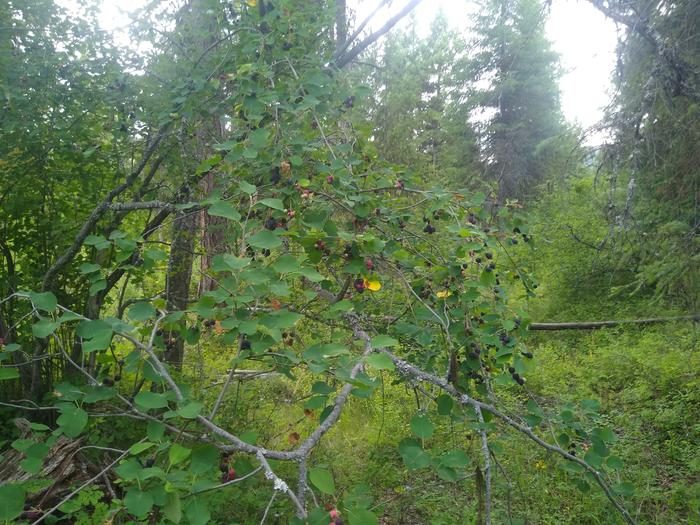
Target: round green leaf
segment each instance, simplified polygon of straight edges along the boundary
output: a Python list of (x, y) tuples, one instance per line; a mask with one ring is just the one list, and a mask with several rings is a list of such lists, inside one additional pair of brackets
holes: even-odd
[(263, 230), (251, 236), (248, 240), (249, 245), (255, 248), (266, 249), (270, 249), (275, 248), (282, 245), (282, 240), (276, 235), (272, 232), (268, 230)]
[(430, 466), (432, 462), (431, 457), (424, 451), (416, 440), (411, 438), (404, 438), (399, 445), (399, 453), (404, 461), (408, 469), (413, 470), (424, 468)]
[(151, 392), (145, 391), (147, 392), (141, 392), (135, 396), (134, 400), (136, 404), (144, 408), (149, 409), (164, 408), (168, 406), (167, 400), (163, 394)]
[(199, 402), (192, 402), (177, 410), (177, 414), (182, 417), (186, 419), (195, 419), (199, 414), (203, 408), (203, 404)]
[(15, 379), (19, 378), (19, 370), (15, 367), (2, 367), (0, 370), (0, 380), (6, 380)]
[(315, 486), (323, 493), (331, 495), (335, 493), (335, 487), (332, 475), (327, 469), (318, 467), (310, 470), (309, 475), (310, 480), (314, 486)]
[(57, 306), (57, 299), (54, 294), (50, 292), (46, 292), (40, 293), (30, 292), (29, 296), (32, 302), (36, 308), (42, 310), (46, 312), (51, 312), (55, 310)]
[(191, 525), (204, 525), (210, 522), (211, 515), (208, 508), (201, 498), (191, 498), (185, 510), (185, 514)]
[(175, 465), (180, 463), (184, 461), (189, 457), (191, 453), (191, 449), (187, 448), (175, 443), (170, 447), (169, 452), (169, 461), (171, 465)]
[(394, 347), (399, 345), (399, 342), (395, 339), (389, 336), (385, 335), (379, 335), (371, 338), (371, 348), (376, 349), (390, 347)]
[(67, 437), (74, 438), (78, 436), (83, 430), (87, 424), (88, 420), (88, 414), (79, 407), (73, 406), (64, 410), (57, 420), (57, 423), (63, 432)]
[(447, 453), (440, 457), (441, 464), (447, 467), (454, 468), (463, 468), (469, 463), (469, 459), (466, 453), (460, 450), (455, 450)]
[(241, 215), (232, 205), (227, 202), (222, 201), (218, 201), (211, 205), (208, 210), (209, 215), (221, 217), (236, 221), (241, 220)]
[(395, 364), (387, 354), (383, 353), (369, 355), (366, 360), (369, 366), (378, 370), (395, 370)]
[(284, 211), (285, 209), (283, 202), (279, 199), (275, 198), (266, 198), (259, 201), (259, 203), (270, 208), (275, 209), (280, 211)]
[(9, 522), (20, 515), (23, 511), (25, 496), (25, 491), (20, 485), (14, 484), (0, 485), (0, 522)]
[(420, 414), (417, 415), (411, 420), (410, 425), (412, 432), (418, 437), (422, 439), (427, 439), (433, 436), (435, 428), (429, 418), (425, 415)]
[(599, 469), (602, 467), (603, 461), (600, 455), (599, 455), (591, 449), (584, 455), (584, 460), (595, 469)]
[(182, 517), (181, 502), (179, 495), (175, 491), (168, 494), (166, 503), (163, 508), (163, 512), (165, 517), (176, 524), (180, 522)]
[(133, 455), (137, 455), (146, 450), (154, 446), (154, 443), (150, 442), (143, 442), (139, 443), (136, 443), (129, 448), (129, 452)]
[(124, 499), (124, 504), (130, 513), (140, 518), (145, 517), (151, 509), (154, 503), (153, 497), (150, 493), (141, 491), (135, 488), (128, 492)]
[(150, 302), (144, 301), (142, 302), (138, 302), (129, 308), (128, 313), (129, 318), (135, 321), (144, 321), (152, 317), (156, 314), (156, 310)]

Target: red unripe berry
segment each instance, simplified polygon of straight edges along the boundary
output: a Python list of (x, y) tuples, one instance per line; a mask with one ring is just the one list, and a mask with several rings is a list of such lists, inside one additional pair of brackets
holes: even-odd
[(371, 259), (367, 259), (365, 262), (367, 269), (371, 271), (374, 267), (374, 264), (372, 260)]
[(330, 517), (334, 520), (340, 516), (340, 514), (338, 510), (336, 509), (331, 509), (329, 513)]
[(228, 476), (229, 480), (232, 480), (236, 478), (236, 473), (233, 467), (229, 467), (228, 472)]
[(326, 180), (327, 180), (328, 183), (331, 184), (334, 182), (334, 177), (333, 175), (329, 175)]
[(295, 217), (295, 211), (293, 210), (288, 210), (287, 213), (288, 218), (290, 218), (290, 219)]

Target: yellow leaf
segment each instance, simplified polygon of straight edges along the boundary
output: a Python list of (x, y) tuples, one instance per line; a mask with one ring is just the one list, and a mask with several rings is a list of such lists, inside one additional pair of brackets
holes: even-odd
[(365, 289), (369, 289), (371, 291), (377, 291), (381, 289), (381, 283), (378, 281), (371, 281), (367, 279), (364, 279), (364, 285)]
[(251, 7), (255, 7), (257, 4), (257, 0), (246, 0), (246, 4)]
[(436, 296), (439, 298), (444, 298), (448, 297), (452, 295), (452, 292), (448, 290), (443, 290), (445, 291), (440, 291), (436, 293)]

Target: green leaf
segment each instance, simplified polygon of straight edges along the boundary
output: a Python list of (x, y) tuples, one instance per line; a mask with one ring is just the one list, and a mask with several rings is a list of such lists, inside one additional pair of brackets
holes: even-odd
[(437, 475), (442, 479), (449, 482), (454, 482), (458, 481), (460, 477), (458, 472), (455, 469), (442, 465), (437, 468)]
[(600, 411), (600, 402), (594, 399), (587, 399), (582, 401), (581, 402), (581, 407), (585, 410), (591, 412), (596, 412), (596, 413)]
[(24, 488), (17, 484), (5, 484), (0, 486), (0, 522), (10, 522), (20, 515), (23, 511), (25, 498), (26, 494)]
[(634, 495), (634, 485), (628, 482), (621, 482), (613, 486), (613, 490), (618, 494), (626, 497), (630, 497)]
[(334, 391), (334, 388), (326, 383), (321, 381), (316, 381), (312, 386), (312, 392), (316, 394), (323, 395), (328, 395)]
[(427, 416), (422, 414), (417, 414), (419, 415), (414, 416), (410, 423), (411, 430), (416, 436), (422, 439), (429, 439), (433, 435), (435, 428), (431, 421)]
[(404, 461), (404, 462), (409, 470), (414, 470), (424, 468), (431, 465), (431, 457), (424, 451), (416, 440), (411, 438), (404, 438), (399, 444), (399, 453)]
[(606, 466), (611, 469), (616, 470), (618, 470), (622, 468), (624, 464), (622, 460), (619, 457), (615, 456), (609, 456), (606, 461)]
[(47, 318), (45, 318), (32, 325), (32, 331), (33, 335), (37, 338), (45, 338), (51, 335), (61, 324), (57, 322), (54, 322)]
[(127, 481), (131, 481), (137, 479), (141, 473), (143, 469), (142, 465), (135, 459), (129, 459), (129, 460), (122, 462), (115, 470), (119, 477)]
[(383, 353), (378, 354), (373, 354), (367, 357), (366, 362), (373, 368), (380, 370), (395, 370), (395, 365), (389, 356)]
[(155, 441), (161, 441), (164, 435), (165, 429), (166, 428), (164, 424), (157, 421), (149, 420), (147, 427), (147, 435), (150, 440)]
[(136, 488), (132, 488), (127, 494), (124, 499), (124, 504), (129, 512), (139, 518), (144, 518), (151, 509), (154, 503), (153, 496), (148, 492), (144, 492)]
[(52, 312), (56, 309), (57, 305), (57, 299), (55, 295), (50, 292), (46, 292), (40, 293), (30, 292), (29, 295), (32, 302), (37, 309), (47, 312)]
[(98, 235), (89, 235), (85, 238), (84, 243), (85, 245), (92, 246), (102, 245), (106, 243), (107, 243), (108, 245), (107, 240), (104, 236)]
[(30, 474), (37, 474), (41, 469), (43, 463), (42, 459), (38, 458), (28, 457), (20, 462), (20, 467), (25, 471)]
[(188, 503), (185, 510), (185, 514), (191, 525), (204, 525), (210, 522), (211, 515), (208, 508), (201, 498), (192, 498)]
[(156, 310), (151, 303), (146, 301), (141, 301), (143, 302), (138, 302), (129, 308), (128, 313), (129, 318), (135, 321), (144, 321), (151, 318), (156, 314)]
[(312, 282), (320, 282), (324, 280), (323, 275), (316, 270), (312, 268), (306, 267), (302, 267), (299, 271), (300, 274), (307, 279)]
[(258, 203), (268, 207), (274, 209), (281, 211), (285, 211), (285, 208), (282, 200), (275, 198), (266, 198), (258, 201)]
[(170, 447), (169, 452), (169, 461), (171, 465), (175, 465), (180, 463), (184, 461), (189, 457), (191, 453), (191, 449), (182, 446), (176, 443)]
[(19, 370), (15, 367), (2, 367), (0, 370), (0, 380), (10, 380), (19, 378)]
[(280, 257), (272, 266), (275, 271), (281, 274), (290, 273), (295, 272), (299, 270), (301, 266), (298, 260), (294, 257), (287, 254)]
[(72, 406), (63, 410), (61, 416), (57, 419), (57, 423), (63, 432), (67, 437), (74, 438), (80, 435), (80, 434), (88, 423), (88, 414), (80, 408), (75, 406)]
[(369, 510), (365, 508), (357, 507), (351, 507), (347, 509), (348, 525), (379, 525), (378, 517)]
[(133, 455), (137, 455), (146, 450), (147, 450), (155, 445), (154, 443), (150, 442), (143, 442), (139, 443), (135, 443), (129, 448), (129, 452)]
[(333, 495), (335, 491), (334, 481), (331, 472), (324, 468), (319, 467), (310, 469), (309, 476), (311, 483), (322, 492), (326, 494)]
[(272, 232), (268, 230), (261, 230), (261, 231), (251, 236), (248, 240), (248, 244), (253, 247), (263, 249), (270, 249), (278, 247), (282, 245), (282, 240), (276, 235)]
[(168, 406), (167, 400), (163, 394), (146, 391), (145, 392), (141, 392), (135, 396), (134, 400), (138, 406), (148, 409), (164, 408)]
[(259, 128), (249, 134), (249, 138), (251, 145), (257, 149), (263, 148), (266, 144), (270, 133), (267, 129), (263, 128)]
[(230, 203), (223, 201), (218, 201), (213, 204), (209, 207), (207, 211), (209, 215), (226, 218), (235, 221), (241, 220), (241, 215)]
[(443, 416), (447, 416), (451, 413), (454, 403), (452, 399), (449, 395), (443, 394), (436, 399), (437, 407), (437, 411), (439, 415)]
[(591, 449), (585, 454), (584, 459), (589, 465), (596, 469), (602, 468), (603, 460), (600, 455), (599, 455)]
[(460, 450), (455, 450), (447, 453), (440, 457), (440, 461), (442, 465), (452, 468), (462, 468), (467, 466), (469, 462), (469, 458), (466, 453)]
[(113, 330), (111, 325), (105, 321), (101, 320), (84, 320), (76, 327), (76, 334), (83, 339), (91, 339), (99, 337), (100, 338), (107, 336), (111, 337)]
[(389, 336), (385, 335), (379, 335), (371, 338), (371, 348), (376, 349), (390, 347), (394, 347), (399, 345), (399, 342), (395, 339)]
[(237, 271), (242, 269), (249, 265), (252, 259), (248, 258), (238, 258), (231, 254), (221, 254), (213, 257), (212, 262), (212, 266), (213, 270), (218, 272), (223, 271)]
[(255, 194), (257, 191), (257, 187), (245, 181), (240, 181), (239, 184), (240, 189), (245, 193), (251, 195)]
[(203, 404), (199, 402), (192, 402), (177, 410), (176, 412), (179, 416), (188, 419), (195, 419), (199, 414), (203, 408)]
[(318, 396), (314, 396), (310, 398), (305, 402), (304, 407), (305, 409), (314, 410), (321, 408), (325, 406), (327, 401), (327, 396), (323, 395)]
[(163, 508), (163, 512), (166, 518), (173, 522), (177, 524), (181, 521), (182, 516), (181, 501), (180, 497), (176, 492), (168, 493), (166, 503)]
[(94, 281), (90, 287), (89, 290), (89, 294), (91, 297), (95, 295), (99, 292), (107, 288), (107, 283), (105, 279), (99, 279), (95, 281)]
[(192, 450), (190, 466), (189, 469), (192, 474), (199, 475), (206, 473), (208, 471), (218, 468), (220, 456), (219, 451), (214, 446), (207, 444), (197, 446)]
[(613, 431), (606, 427), (601, 427), (594, 429), (593, 434), (598, 436), (602, 441), (608, 444), (616, 443), (617, 439)]

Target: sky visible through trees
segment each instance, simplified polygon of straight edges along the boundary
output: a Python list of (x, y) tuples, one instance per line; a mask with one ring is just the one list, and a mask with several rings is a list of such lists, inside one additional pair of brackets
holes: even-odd
[[(557, 0), (551, 3), (551, 9), (547, 24), (547, 37), (552, 40), (554, 50), (561, 55), (561, 63), (564, 73), (559, 81), (562, 92), (562, 108), (566, 117), (573, 122), (578, 122), (584, 127), (594, 126), (602, 117), (604, 108), (610, 103), (611, 76), (615, 63), (615, 47), (617, 43), (617, 33), (614, 23), (589, 4), (580, 0)], [(452, 27), (464, 30), (468, 24), (468, 19), (476, 4), (467, 0), (432, 0), (418, 5), (415, 15), (419, 31), (424, 34), (428, 31), (432, 20), (439, 10), (444, 11)], [(117, 31), (129, 23), (128, 13), (144, 4), (146, 0), (127, 0), (116, 2), (105, 0), (102, 4), (99, 20), (102, 27), (108, 30)], [(357, 20), (363, 20), (378, 3), (373, 0), (357, 0), (348, 4), (355, 11)], [(396, 3), (394, 9), (384, 9), (369, 27), (379, 27), (400, 5)], [(604, 137), (594, 134), (588, 141), (599, 142)], [(126, 45), (126, 40), (116, 35), (122, 45)], [(73, 0), (61, 0), (67, 5)]]

